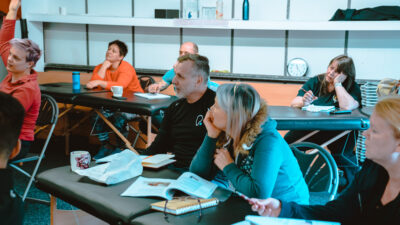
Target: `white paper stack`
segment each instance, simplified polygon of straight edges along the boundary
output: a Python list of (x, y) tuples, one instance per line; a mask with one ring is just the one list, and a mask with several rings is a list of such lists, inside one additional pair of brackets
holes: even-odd
[(171, 96), (158, 93), (134, 93), (134, 95), (148, 99), (152, 100), (153, 99), (166, 99), (171, 97)]
[(335, 110), (335, 106), (324, 106), (314, 105), (313, 104), (306, 106), (302, 107), (302, 110), (312, 112), (330, 112)]
[(143, 167), (154, 168), (159, 168), (166, 165), (170, 164), (176, 161), (177, 160), (171, 159), (176, 155), (168, 154), (158, 154), (150, 156), (141, 155), (142, 163)]

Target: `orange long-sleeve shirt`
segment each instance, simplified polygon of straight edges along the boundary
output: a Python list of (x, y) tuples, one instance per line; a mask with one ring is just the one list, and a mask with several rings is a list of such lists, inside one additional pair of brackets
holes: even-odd
[(110, 68), (106, 70), (106, 74), (103, 80), (98, 74), (99, 69), (101, 68), (102, 64), (97, 65), (94, 70), (92, 75), (91, 80), (100, 80), (107, 81), (107, 85), (106, 89), (109, 90), (111, 89), (111, 86), (123, 86), (124, 90), (126, 90), (134, 92), (144, 92), (140, 85), (140, 83), (137, 77), (136, 72), (132, 65), (125, 61), (122, 61), (117, 70), (113, 72), (110, 69)]

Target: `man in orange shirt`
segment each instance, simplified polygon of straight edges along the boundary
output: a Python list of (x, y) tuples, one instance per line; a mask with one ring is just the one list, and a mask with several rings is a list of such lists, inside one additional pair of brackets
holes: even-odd
[[(126, 56), (128, 50), (126, 44), (118, 40), (116, 40), (109, 43), (105, 61), (97, 66), (95, 68), (91, 79), (86, 86), (90, 89), (98, 87), (110, 90), (112, 86), (123, 86), (124, 91), (143, 92), (136, 74), (136, 72), (132, 65), (122, 59)], [(109, 128), (100, 117), (96, 114), (94, 125), (94, 131), (98, 137), (102, 145), (99, 151), (93, 158), (95, 161), (111, 154), (121, 152), (120, 147), (124, 147), (124, 143), (118, 139), (117, 146), (113, 146), (109, 141)], [(126, 128), (127, 119), (122, 113), (109, 110), (102, 110), (102, 114), (111, 121), (118, 130), (125, 136), (127, 136), (128, 132)]]

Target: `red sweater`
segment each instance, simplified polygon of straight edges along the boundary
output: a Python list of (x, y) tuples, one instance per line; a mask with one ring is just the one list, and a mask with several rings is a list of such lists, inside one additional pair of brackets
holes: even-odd
[(92, 75), (91, 80), (100, 80), (107, 81), (107, 85), (106, 89), (110, 90), (111, 86), (123, 86), (124, 90), (126, 90), (134, 92), (144, 92), (140, 85), (139, 81), (137, 77), (136, 72), (132, 65), (125, 61), (122, 61), (117, 70), (113, 72), (109, 69), (106, 70), (106, 74), (103, 80), (98, 74), (99, 69), (101, 68), (102, 64), (97, 65), (94, 70)]
[[(18, 80), (14, 82), (11, 82), (13, 74), (9, 73), (0, 84), (0, 91), (7, 93), (11, 95), (15, 98), (21, 103), (25, 110), (25, 115), (19, 139), (29, 141), (34, 141), (34, 131), (36, 122), (39, 112), (41, 101), (41, 95), (39, 86), (37, 82), (37, 75), (36, 71), (32, 70), (30, 75), (27, 75)], [(11, 46), (9, 42), (14, 36), (15, 24), (15, 20), (6, 20), (4, 16), (3, 24), (0, 33), (0, 52), (4, 65), (8, 66), (7, 65), (7, 60)]]

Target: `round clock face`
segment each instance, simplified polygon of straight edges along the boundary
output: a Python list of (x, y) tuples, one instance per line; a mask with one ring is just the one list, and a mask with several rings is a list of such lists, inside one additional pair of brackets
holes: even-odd
[(303, 76), (306, 74), (308, 67), (307, 62), (303, 59), (299, 58), (295, 58), (291, 60), (290, 60), (287, 66), (287, 70), (289, 75), (292, 76)]

